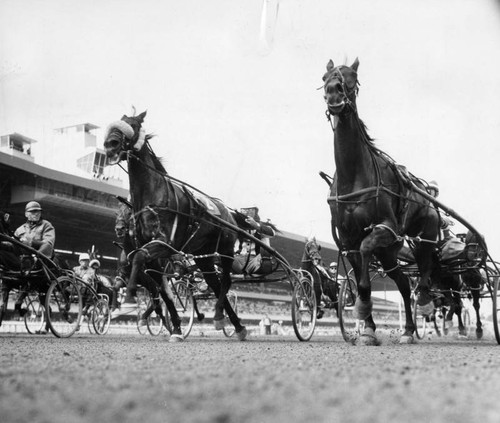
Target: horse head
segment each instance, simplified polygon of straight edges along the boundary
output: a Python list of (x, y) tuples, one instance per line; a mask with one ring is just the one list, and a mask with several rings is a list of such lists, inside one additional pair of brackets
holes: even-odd
[(9, 214), (2, 211), (0, 211), (0, 233), (7, 235), (11, 235), (11, 232), (9, 228), (9, 224), (10, 216)]
[(359, 62), (357, 58), (351, 66), (342, 65), (335, 67), (331, 59), (327, 65), (327, 72), (323, 75), (324, 86), (323, 84), (324, 94), (324, 98), (327, 104), (328, 112), (332, 115), (339, 115), (343, 112), (348, 110), (347, 105), (354, 109), (359, 83), (357, 77), (357, 71)]
[(110, 164), (116, 164), (121, 161), (126, 159), (128, 151), (140, 151), (144, 145), (147, 137), (142, 127), (143, 122), (147, 112), (146, 111), (136, 116), (129, 117), (125, 115), (119, 120), (110, 124), (106, 130), (104, 138), (104, 148)]
[(160, 219), (158, 213), (150, 206), (148, 206), (136, 213), (135, 218), (136, 231), (139, 241), (143, 244), (155, 239), (162, 237)]
[(322, 259), (320, 254), (321, 246), (317, 242), (314, 237), (306, 242), (303, 255), (302, 262), (309, 262), (315, 265), (320, 264)]
[(132, 212), (132, 208), (127, 204), (121, 203), (118, 210), (116, 214), (115, 227), (115, 233), (118, 239), (123, 239), (131, 229)]
[(487, 257), (487, 246), (483, 235), (475, 233), (469, 230), (465, 237), (465, 245), (466, 243), (465, 251), (468, 262), (484, 263)]

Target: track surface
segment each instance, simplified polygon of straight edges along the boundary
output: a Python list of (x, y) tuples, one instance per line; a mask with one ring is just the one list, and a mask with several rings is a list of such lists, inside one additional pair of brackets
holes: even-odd
[(315, 336), (309, 343), (301, 343), (293, 337), (253, 336), (246, 342), (220, 337), (191, 337), (182, 343), (169, 343), (167, 336), (109, 335), (76, 335), (69, 339), (58, 339), (50, 335), (36, 336), (2, 333), (0, 337), (0, 419), (3, 423), (20, 422), (74, 423), (79, 422), (145, 422), (152, 423), (197, 422), (234, 423), (259, 422), (421, 422), (500, 422), (500, 348), (491, 338), (481, 341), (438, 338), (419, 342), (415, 345), (398, 345), (393, 332), (381, 336), (382, 345), (375, 347), (352, 346), (335, 337)]

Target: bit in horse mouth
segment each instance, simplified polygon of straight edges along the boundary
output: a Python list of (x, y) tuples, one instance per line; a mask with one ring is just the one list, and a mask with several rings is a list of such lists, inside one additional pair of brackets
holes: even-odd
[(328, 102), (328, 108), (331, 114), (339, 113), (343, 109), (345, 105), (345, 101), (341, 101), (340, 103), (334, 104), (329, 104)]
[(120, 160), (119, 159), (119, 155), (115, 155), (112, 157), (108, 158), (108, 161), (109, 165), (113, 165), (117, 164)]

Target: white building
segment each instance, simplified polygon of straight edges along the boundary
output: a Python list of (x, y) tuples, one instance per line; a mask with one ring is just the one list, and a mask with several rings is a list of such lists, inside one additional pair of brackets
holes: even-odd
[[(39, 143), (35, 140), (18, 133), (5, 134), (0, 137), (0, 151), (9, 155), (38, 164), (45, 167), (73, 175), (91, 179), (96, 179), (118, 187), (128, 189), (128, 179), (126, 173), (118, 166), (106, 166), (106, 156), (104, 150), (98, 147), (98, 139), (101, 131), (99, 127), (90, 123), (83, 123), (70, 126), (54, 129), (52, 139)], [(36, 147), (31, 145), (37, 143)]]

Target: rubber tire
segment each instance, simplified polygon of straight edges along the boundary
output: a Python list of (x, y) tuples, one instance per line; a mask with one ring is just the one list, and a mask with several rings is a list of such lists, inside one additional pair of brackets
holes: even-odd
[(93, 328), (98, 335), (105, 335), (108, 331), (110, 326), (111, 318), (111, 313), (108, 301), (104, 299), (98, 299), (93, 308), (91, 316), (92, 324)]
[(310, 340), (314, 333), (317, 316), (317, 309), (316, 296), (314, 290), (313, 281), (307, 277), (300, 277), (294, 285), (294, 291), (293, 289), (291, 308), (292, 322), (295, 334), (299, 340), (304, 342)]
[[(192, 291), (187, 282), (183, 280), (177, 280), (171, 286), (175, 305), (181, 321), (181, 328), (184, 339), (188, 337), (192, 329), (194, 322), (195, 311), (194, 308), (194, 303)], [(167, 330), (172, 334), (173, 329), (169, 313), (166, 313)]]
[(347, 342), (354, 343), (359, 338), (364, 322), (361, 322), (353, 317), (354, 306), (358, 293), (356, 281), (351, 277), (347, 277), (342, 280), (341, 283), (339, 298), (339, 323), (343, 339)]
[(59, 338), (69, 338), (76, 332), (82, 315), (82, 296), (80, 287), (74, 280), (67, 276), (61, 276), (51, 283), (47, 292), (45, 309), (47, 322), (52, 333)]
[(45, 321), (45, 310), (44, 306), (40, 302), (39, 296), (34, 296), (32, 297), (26, 297), (24, 301), (27, 311), (24, 317), (24, 322), (28, 333), (33, 334), (39, 333), (44, 327)]
[[(425, 317), (421, 316), (418, 310), (418, 307), (415, 299), (412, 299), (413, 319), (415, 326), (415, 336), (420, 340), (424, 339), (427, 331), (427, 323), (428, 323)], [(419, 323), (420, 320), (420, 325)]]

